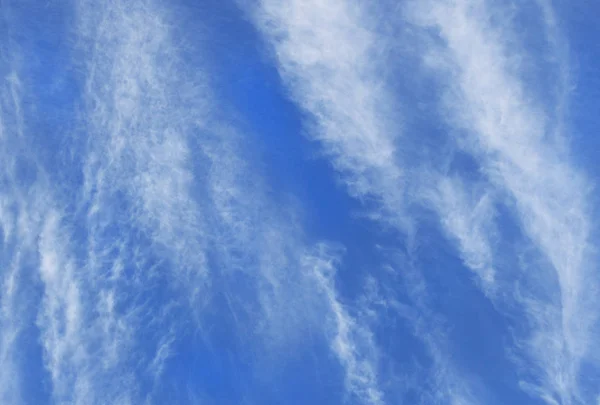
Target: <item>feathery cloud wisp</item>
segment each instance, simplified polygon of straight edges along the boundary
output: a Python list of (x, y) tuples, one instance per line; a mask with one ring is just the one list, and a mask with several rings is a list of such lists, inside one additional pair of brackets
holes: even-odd
[[(591, 266), (590, 223), (587, 195), (589, 188), (587, 180), (571, 163), (564, 145), (564, 135), (557, 137), (543, 103), (534, 98), (532, 87), (520, 77), (523, 73), (515, 63), (515, 56), (525, 53), (507, 39), (512, 35), (508, 23), (493, 22), (489, 2), (439, 1), (416, 6), (416, 19), (423, 27), (435, 27), (444, 44), (432, 50), (428, 58), (436, 68), (441, 68), (452, 90), (445, 95), (445, 111), (452, 125), (468, 132), (467, 150), (479, 159), (491, 183), (511, 198), (523, 231), (547, 261), (547, 265), (538, 266), (534, 274), (521, 274), (521, 296), (515, 297), (522, 305), (531, 323), (531, 335), (526, 347), (538, 369), (539, 393), (550, 403), (570, 404), (579, 401), (578, 374), (582, 362), (591, 349), (592, 334), (596, 320), (595, 312), (598, 279)], [(550, 106), (550, 114), (557, 110)]]
[(201, 103), (204, 99), (201, 91), (196, 92), (197, 81), (186, 72), (170, 30), (169, 22), (164, 16), (167, 11), (148, 1), (134, 5), (116, 1), (103, 5), (101, 9), (93, 2), (81, 0), (77, 4), (79, 46), (92, 50), (85, 67), (87, 71), (85, 100), (86, 104), (85, 127), (90, 132), (89, 150), (85, 170), (84, 198), (92, 200), (90, 212), (94, 213), (108, 201), (120, 198), (120, 193), (124, 193), (134, 220), (160, 245), (166, 246), (170, 250), (177, 269), (186, 271), (181, 276), (196, 278), (206, 271), (202, 216), (190, 193), (193, 179), (187, 135), (195, 131), (201, 132), (205, 114)]
[[(264, 0), (251, 12), (257, 25), (273, 48), (281, 76), (290, 89), (292, 97), (309, 115), (309, 120), (313, 125), (311, 135), (322, 143), (334, 166), (342, 176), (350, 195), (364, 201), (375, 200), (376, 208), (369, 214), (392, 224), (400, 233), (409, 230), (411, 220), (405, 213), (408, 202), (404, 191), (405, 181), (399, 161), (399, 127), (397, 118), (392, 118), (389, 108), (394, 99), (385, 88), (386, 84), (381, 76), (384, 61), (378, 55), (385, 43), (380, 42), (376, 29), (378, 21), (371, 16), (367, 6), (353, 1), (336, 0), (324, 3), (316, 1), (307, 2), (295, 1), (286, 3)], [(355, 363), (347, 362), (346, 371), (349, 376), (362, 373), (363, 388), (350, 387), (351, 390), (374, 393), (378, 392), (377, 374), (357, 368)], [(362, 395), (365, 401), (380, 402), (379, 393), (368, 396)], [(351, 382), (357, 377), (348, 377)]]
[(284, 3), (267, 0), (260, 2), (260, 6), (251, 11), (258, 26), (272, 44), (281, 74), (299, 105), (309, 113), (314, 126), (311, 134), (324, 145), (326, 153), (331, 156), (333, 165), (341, 172), (351, 194), (361, 199), (374, 199), (392, 213), (399, 207), (402, 194), (402, 172), (395, 162), (395, 157), (398, 129), (396, 121), (391, 119), (388, 108), (392, 100), (384, 89), (385, 84), (379, 75), (377, 35), (372, 29), (377, 23), (362, 6), (353, 1), (336, 0), (327, 2), (311, 1), (295, 1)]
[[(587, 180), (570, 164), (564, 141), (558, 130), (563, 125), (549, 120), (542, 104), (533, 99), (531, 90), (520, 78), (521, 73), (509, 53), (524, 55), (524, 51), (507, 47), (518, 42), (510, 30), (490, 21), (491, 6), (485, 1), (435, 1), (408, 7), (412, 21), (422, 28), (436, 27), (444, 45), (431, 41), (425, 51), (425, 60), (434, 68), (444, 70), (452, 91), (446, 94), (445, 114), (451, 124), (471, 134), (457, 142), (478, 160), (490, 183), (491, 194), (482, 198), (466, 197), (475, 193), (473, 186), (440, 179), (437, 191), (425, 190), (425, 199), (443, 219), (444, 228), (457, 239), (465, 261), (479, 276), (486, 292), (507, 287), (506, 275), (499, 276), (498, 285), (494, 269), (494, 205), (501, 202), (495, 195), (508, 195), (512, 200), (523, 231), (550, 263), (538, 269), (537, 284), (525, 274), (521, 275), (523, 296), (515, 297), (527, 314), (532, 328), (529, 350), (538, 366), (546, 395), (566, 404), (577, 400), (577, 371), (587, 352), (596, 320), (594, 314), (596, 279), (590, 268), (589, 221), (586, 198)], [(291, 89), (292, 96), (310, 115), (315, 127), (311, 135), (322, 142), (335, 167), (342, 173), (352, 196), (377, 199), (382, 215), (393, 213), (392, 222), (401, 225), (406, 202), (402, 190), (403, 180), (399, 166), (395, 130), (382, 105), (390, 100), (377, 77), (376, 38), (368, 13), (352, 2), (335, 1), (324, 4), (292, 2), (284, 5), (264, 0), (254, 12), (255, 20), (273, 47), (282, 77)], [(542, 2), (546, 16), (550, 16), (548, 4)], [(551, 292), (551, 298), (541, 296), (540, 291)], [(500, 22), (506, 17), (499, 11), (496, 16)], [(501, 296), (509, 297), (505, 289)], [(553, 292), (555, 280), (558, 290)]]
[[(92, 152), (86, 164), (85, 199), (91, 199), (90, 220), (98, 223), (118, 193), (125, 193), (131, 220), (148, 232), (153, 240), (167, 248), (174, 265), (203, 273), (190, 284), (196, 288), (202, 279), (218, 279), (220, 283), (237, 284), (240, 277), (250, 281), (243, 290), (227, 298), (241, 337), (253, 326), (237, 319), (236, 313), (256, 314), (257, 307), (262, 314), (257, 333), (267, 342), (286, 345), (302, 342), (301, 335), (312, 326), (317, 328), (323, 317), (335, 316), (344, 331), (334, 338), (341, 345), (351, 346), (360, 339), (350, 335), (350, 316), (341, 311), (331, 284), (323, 285), (324, 292), (314, 292), (313, 279), (302, 272), (306, 270), (303, 260), (304, 242), (294, 236), (299, 230), (285, 222), (260, 191), (260, 181), (249, 174), (246, 162), (240, 156), (237, 135), (234, 130), (211, 121), (202, 103), (211, 98), (206, 86), (193, 85), (191, 91), (182, 77), (196, 83), (202, 79), (190, 73), (179, 62), (175, 44), (161, 10), (150, 5), (126, 7), (117, 2), (99, 22), (92, 3), (79, 2), (82, 42), (93, 44), (94, 54), (89, 65), (86, 97), (89, 113), (86, 118), (91, 135)], [(228, 286), (219, 284), (212, 290), (203, 290), (199, 296), (207, 303), (211, 295), (226, 294)], [(358, 369), (355, 358), (363, 349), (355, 349), (340, 356), (353, 370)], [(200, 162), (193, 173), (190, 157), (193, 144), (205, 162)], [(203, 254), (209, 245), (217, 267), (209, 267)], [(357, 370), (349, 373), (353, 386), (357, 385)], [(314, 307), (316, 302), (327, 305), (324, 313)], [(192, 195), (191, 186), (206, 192)], [(247, 182), (256, 183), (251, 190), (241, 185)]]

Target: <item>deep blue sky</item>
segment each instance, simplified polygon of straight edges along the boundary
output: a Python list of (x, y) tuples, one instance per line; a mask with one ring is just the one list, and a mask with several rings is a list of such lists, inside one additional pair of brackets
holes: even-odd
[(567, 405), (600, 404), (600, 320), (597, 192), (600, 95), (599, 6), (590, 1), (532, 0), (512, 4), (488, 0), (422, 0), (362, 2), (351, 0), (46, 1), (0, 0), (0, 404), (164, 404)]

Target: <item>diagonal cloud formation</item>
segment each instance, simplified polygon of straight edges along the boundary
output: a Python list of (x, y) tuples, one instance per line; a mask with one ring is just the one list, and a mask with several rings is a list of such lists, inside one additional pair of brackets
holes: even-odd
[[(82, 45), (93, 50), (87, 66), (85, 124), (90, 133), (89, 153), (84, 165), (83, 206), (87, 211), (88, 226), (101, 231), (105, 222), (120, 218), (135, 228), (140, 228), (169, 260), (179, 284), (190, 287), (192, 308), (205, 310), (192, 316), (199, 320), (199, 328), (204, 330), (203, 317), (216, 310), (211, 300), (223, 294), (242, 340), (254, 328), (261, 345), (267, 345), (268, 352), (284, 354), (279, 348), (302, 344), (304, 334), (312, 328), (322, 331), (344, 347), (350, 347), (363, 341), (363, 337), (351, 335), (358, 327), (352, 326), (352, 316), (340, 308), (333, 283), (316, 280), (310, 275), (324, 267), (332, 267), (307, 248), (297, 223), (271, 206), (261, 189), (259, 177), (253, 175), (239, 149), (240, 140), (234, 129), (218, 123), (208, 112), (206, 103), (211, 96), (203, 78), (187, 69), (181, 58), (183, 44), (178, 44), (168, 18), (169, 12), (150, 1), (135, 5), (119, 1), (99, 10), (96, 2), (80, 1), (78, 35)], [(370, 354), (356, 366), (356, 350), (340, 353), (340, 357), (354, 368), (373, 374)], [(159, 376), (167, 359), (168, 348), (160, 344), (151, 366)], [(115, 203), (126, 204), (125, 215), (113, 212)], [(323, 319), (334, 319), (332, 326), (323, 326)], [(142, 279), (150, 279), (151, 275), (141, 274)], [(214, 288), (206, 288), (209, 282), (214, 283)], [(305, 260), (317, 262), (307, 266)], [(117, 237), (117, 244), (125, 243)], [(209, 249), (212, 262), (207, 259)], [(315, 281), (319, 287), (315, 293)]]
[[(397, 147), (399, 139), (399, 126), (388, 109), (394, 99), (385, 89), (386, 84), (381, 75), (383, 64), (379, 53), (385, 45), (377, 44), (379, 37), (375, 28), (378, 22), (366, 7), (352, 1), (337, 0), (325, 2), (313, 1), (295, 1), (283, 3), (277, 1), (263, 0), (258, 7), (250, 10), (258, 29), (262, 31), (274, 51), (280, 74), (290, 89), (292, 98), (308, 113), (308, 119), (312, 126), (311, 136), (322, 143), (336, 170), (340, 173), (350, 195), (368, 203), (375, 202), (375, 208), (369, 213), (401, 232), (410, 232), (411, 220), (407, 215), (406, 179), (398, 162), (400, 152)], [(348, 390), (358, 396), (365, 403), (377, 403), (381, 399), (378, 376), (358, 367), (358, 361), (346, 361)], [(437, 345), (431, 344), (428, 348), (437, 350)], [(438, 351), (438, 358), (443, 358), (442, 351)]]
[(391, 119), (388, 109), (391, 99), (384, 90), (385, 82), (380, 78), (377, 63), (378, 58), (377, 35), (368, 24), (376, 24), (357, 2), (337, 0), (325, 2), (311, 1), (306, 2), (296, 1), (284, 3), (266, 0), (260, 2), (260, 6), (252, 11), (258, 27), (267, 35), (273, 46), (281, 74), (301, 107), (309, 112), (314, 126), (313, 136), (324, 144), (326, 153), (331, 156), (333, 164), (344, 176), (349, 192), (357, 198), (376, 201), (391, 214), (401, 205), (403, 176), (399, 167), (395, 164), (398, 127)]
[(372, 331), (360, 318), (351, 314), (342, 304), (338, 298), (333, 278), (335, 274), (336, 257), (329, 253), (327, 245), (320, 245), (318, 249), (318, 254), (309, 256), (304, 259), (306, 265), (313, 271), (312, 275), (315, 279), (317, 287), (324, 295), (326, 302), (326, 307), (330, 308), (332, 314), (330, 321), (332, 325), (327, 332), (330, 336), (331, 348), (345, 369), (347, 388), (354, 397), (366, 403), (379, 405), (385, 403), (383, 392), (379, 387), (377, 366), (379, 354)]
[[(318, 2), (293, 1), (285, 3), (266, 0), (251, 11), (258, 28), (262, 30), (273, 47), (281, 75), (291, 89), (293, 98), (308, 112), (315, 127), (312, 135), (324, 144), (326, 153), (331, 156), (334, 167), (341, 172), (351, 194), (359, 199), (377, 201), (388, 215), (400, 206), (402, 174), (394, 161), (395, 137), (389, 135), (385, 110), (385, 93), (379, 91), (384, 84), (378, 79), (369, 62), (375, 51), (374, 45), (375, 35), (362, 23), (365, 16), (359, 6), (351, 2), (340, 1)], [(353, 334), (353, 326), (335, 302), (335, 293), (327, 293), (336, 314), (338, 335), (331, 344), (345, 368), (347, 390), (363, 403), (376, 404), (383, 403), (383, 395), (379, 385), (375, 364), (361, 360), (361, 352), (343, 341)], [(321, 275), (317, 278), (324, 287), (331, 283)]]
[[(522, 79), (523, 73), (515, 63), (516, 57), (526, 55), (518, 45), (502, 12), (495, 9), (487, 1), (437, 1), (416, 5), (411, 14), (420, 26), (434, 28), (443, 42), (443, 46), (434, 46), (427, 58), (431, 67), (439, 70), (451, 89), (444, 98), (445, 115), (455, 127), (468, 132), (465, 148), (480, 160), (486, 174), (493, 185), (508, 195), (523, 231), (547, 261), (523, 269), (515, 298), (521, 305), (530, 321), (531, 333), (524, 345), (538, 371), (525, 386), (551, 404), (584, 403), (579, 387), (581, 365), (594, 356), (591, 344), (595, 337), (598, 282), (592, 262), (590, 210), (588, 204), (589, 183), (583, 174), (572, 166), (561, 129), (562, 122), (556, 124), (549, 118), (542, 103), (531, 96), (534, 88)], [(554, 28), (547, 2), (542, 2), (546, 9), (546, 24), (550, 24), (549, 33)], [(455, 223), (450, 230), (459, 235), (463, 232)], [(462, 243), (463, 252), (474, 247), (472, 243)], [(561, 108), (551, 108), (550, 114), (556, 114)]]
[[(438, 213), (447, 232), (456, 238), (466, 264), (479, 276), (482, 288), (491, 299), (507, 299), (510, 307), (516, 302), (525, 311), (531, 332), (527, 339), (517, 341), (518, 346), (524, 344), (538, 370), (524, 386), (550, 403), (572, 404), (582, 401), (578, 384), (582, 363), (593, 361), (594, 354), (590, 352), (597, 321), (595, 313), (597, 282), (591, 263), (590, 226), (587, 178), (572, 166), (565, 143), (560, 115), (564, 107), (565, 65), (560, 59), (556, 64), (562, 88), (556, 91), (558, 102), (548, 110), (531, 96), (533, 88), (526, 85), (511, 53), (523, 56), (526, 52), (513, 47), (518, 43), (510, 29), (500, 26), (506, 17), (503, 10), (484, 1), (433, 1), (408, 5), (409, 19), (435, 40), (426, 42), (425, 59), (430, 67), (444, 73), (446, 91), (444, 116), (458, 129), (469, 134), (456, 139), (457, 145), (478, 160), (490, 184), (470, 185), (460, 179), (434, 175), (421, 176), (434, 184), (433, 188), (417, 187), (419, 199)], [(377, 201), (380, 213), (397, 225), (405, 225), (407, 220), (402, 213), (407, 203), (402, 188), (407, 182), (398, 164), (397, 138), (384, 107), (391, 99), (382, 89), (375, 44), (374, 23), (365, 9), (350, 1), (281, 3), (265, 0), (253, 12), (254, 19), (272, 46), (282, 76), (299, 105), (307, 112), (314, 127), (311, 134), (323, 144), (336, 169), (341, 172), (351, 194), (361, 199)], [(518, 219), (524, 234), (539, 250), (543, 258), (531, 265), (536, 272), (515, 274), (510, 271), (498, 275), (493, 266), (498, 233), (494, 221), (496, 206), (506, 199)], [(544, 11), (547, 39), (552, 47), (558, 43), (552, 9), (547, 2), (538, 2)], [(515, 280), (519, 286), (516, 293), (511, 293)]]
[[(54, 399), (61, 403), (93, 403), (97, 399), (89, 390), (98, 374), (94, 372), (94, 362), (90, 356), (91, 345), (96, 336), (103, 336), (85, 323), (91, 313), (82, 300), (89, 286), (82, 282), (73, 256), (70, 251), (73, 247), (66, 228), (62, 224), (62, 210), (58, 209), (57, 199), (49, 189), (49, 177), (36, 159), (35, 150), (29, 143), (29, 133), (21, 103), (23, 89), (15, 65), (8, 63), (12, 71), (3, 85), (0, 148), (3, 164), (1, 177), (2, 188), (0, 208), (2, 281), (1, 308), (2, 336), (0, 340), (0, 351), (2, 355), (1, 396), (6, 403), (30, 403), (34, 400), (29, 389), (30, 378), (37, 362), (43, 360), (30, 357), (36, 350), (28, 345), (35, 341), (35, 327), (39, 327), (39, 337), (45, 363), (50, 374)], [(110, 396), (105, 396), (98, 402), (105, 402)], [(77, 372), (72, 372), (75, 365)]]
[(128, 347), (127, 335), (132, 335), (133, 319), (111, 309), (110, 300), (111, 289), (101, 287), (94, 266), (78, 267), (74, 255), (68, 249), (74, 245), (69, 239), (63, 219), (57, 211), (50, 209), (46, 214), (39, 238), (40, 276), (44, 286), (44, 294), (38, 319), (47, 368), (50, 374), (54, 400), (59, 403), (87, 404), (112, 402), (124, 404), (135, 403), (136, 383), (127, 367)]
[[(23, 330), (28, 315), (21, 295), (27, 255), (35, 250), (35, 241), (30, 229), (35, 226), (36, 218), (27, 215), (29, 202), (26, 195), (18, 188), (16, 177), (17, 160), (11, 151), (21, 135), (22, 129), (19, 123), (22, 119), (19, 112), (20, 108), (18, 77), (14, 70), (9, 77), (4, 79), (0, 88), (3, 95), (0, 105), (0, 158), (3, 162), (0, 174), (0, 236), (0, 265), (2, 269), (2, 275), (0, 299), (0, 327), (2, 332), (0, 338), (0, 398), (3, 402), (16, 404), (23, 403), (21, 374), (15, 354), (18, 349), (18, 340)], [(13, 67), (2, 51), (2, 70)]]
[(206, 270), (204, 242), (202, 232), (202, 213), (190, 194), (193, 177), (187, 135), (195, 131), (201, 131), (206, 116), (202, 103), (205, 98), (197, 79), (189, 75), (181, 59), (177, 44), (171, 34), (167, 12), (150, 1), (135, 3), (116, 1), (99, 3), (81, 0), (76, 5), (78, 19), (77, 38), (84, 54), (87, 76), (85, 84), (85, 125), (90, 134), (87, 159), (84, 170), (83, 200), (89, 202), (92, 216), (108, 201), (116, 201), (124, 195), (131, 207), (132, 218), (159, 244), (168, 248), (182, 276), (198, 280)]

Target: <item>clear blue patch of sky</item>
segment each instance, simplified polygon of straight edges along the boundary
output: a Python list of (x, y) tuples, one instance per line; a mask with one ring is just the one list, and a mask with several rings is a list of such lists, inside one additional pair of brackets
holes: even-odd
[(35, 323), (37, 318), (37, 308), (42, 298), (43, 293), (36, 272), (39, 264), (34, 260), (26, 259), (23, 264), (16, 293), (17, 298), (17, 305), (13, 308), (14, 314), (18, 314), (18, 322), (23, 328), (11, 350), (16, 362), (17, 369), (21, 367), (27, 377), (20, 380), (22, 398), (25, 402), (35, 404), (47, 403), (51, 397), (52, 387), (50, 377), (43, 363), (44, 355), (40, 341), (41, 337), (40, 332)]
[[(59, 189), (72, 182), (80, 183), (80, 168), (77, 164), (81, 149), (80, 144), (86, 138), (85, 134), (74, 134), (82, 89), (73, 60), (73, 13), (71, 7), (64, 7), (63, 3), (26, 1), (20, 2), (13, 1), (3, 5), (9, 18), (7, 32), (11, 56), (11, 65), (19, 77), (22, 100), (21, 108), (27, 139), (27, 149), (22, 155), (33, 155), (51, 178), (56, 180)], [(35, 170), (31, 162), (27, 162), (28, 169), (32, 174)]]
[[(476, 284), (476, 276), (470, 269), (466, 268), (457, 253), (455, 244), (442, 236), (434, 229), (422, 228), (420, 239), (418, 265), (422, 269), (430, 294), (431, 310), (445, 319), (444, 329), (449, 340), (450, 355), (459, 368), (463, 368), (467, 373), (477, 376), (484, 384), (491, 398), (489, 403), (526, 403), (529, 399), (518, 387), (519, 376), (515, 372), (514, 364), (508, 359), (506, 349), (512, 345), (509, 320), (499, 312)], [(492, 369), (489, 364), (495, 364)]]
[(568, 39), (569, 60), (572, 86), (569, 96), (567, 130), (572, 142), (576, 164), (580, 164), (589, 172), (592, 179), (600, 178), (600, 166), (598, 162), (598, 155), (600, 151), (600, 113), (600, 54), (600, 27), (597, 22), (600, 14), (600, 3), (588, 0), (577, 0), (572, 2), (564, 1), (557, 2), (557, 14), (559, 18), (561, 31)]

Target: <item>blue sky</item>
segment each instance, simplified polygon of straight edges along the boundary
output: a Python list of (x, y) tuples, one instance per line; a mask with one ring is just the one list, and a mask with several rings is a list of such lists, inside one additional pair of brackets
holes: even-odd
[(138, 0), (0, 0), (0, 404), (186, 404), (545, 405), (600, 404), (600, 277), (596, 245), (600, 230), (596, 181), (600, 98), (598, 5), (590, 1), (417, 0), (362, 2), (351, 0)]

